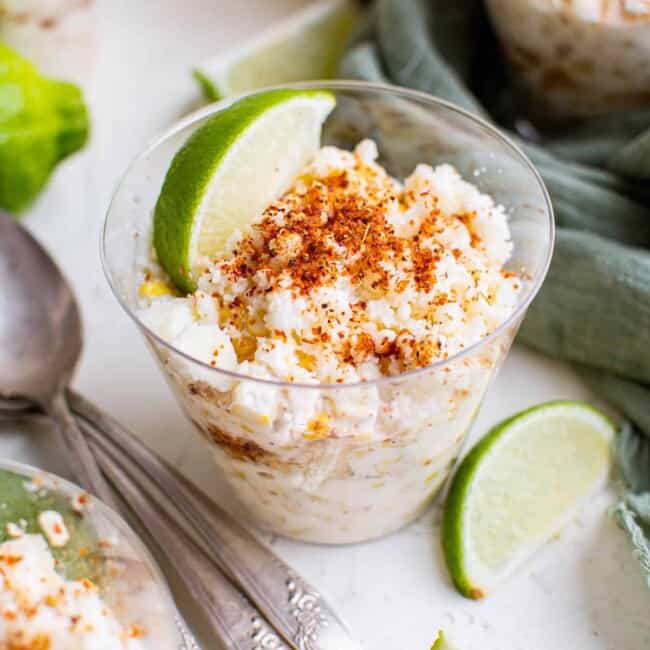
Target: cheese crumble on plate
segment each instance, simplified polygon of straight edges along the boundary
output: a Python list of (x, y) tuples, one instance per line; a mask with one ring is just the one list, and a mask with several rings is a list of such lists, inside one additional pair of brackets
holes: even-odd
[(106, 606), (96, 586), (88, 579), (71, 581), (65, 579), (57, 572), (54, 558), (43, 536), (39, 534), (22, 534), (17, 538), (0, 544), (0, 647), (14, 650), (142, 650), (138, 639), (143, 632), (135, 626), (123, 628)]

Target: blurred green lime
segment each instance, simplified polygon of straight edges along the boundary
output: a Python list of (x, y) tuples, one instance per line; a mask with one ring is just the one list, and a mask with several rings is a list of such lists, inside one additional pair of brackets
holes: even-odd
[(60, 161), (83, 147), (87, 141), (89, 130), (89, 117), (80, 91), (74, 84), (49, 79), (41, 76), (34, 66), (0, 43), (0, 207), (12, 213), (19, 213), (29, 206), (46, 184), (53, 170)]

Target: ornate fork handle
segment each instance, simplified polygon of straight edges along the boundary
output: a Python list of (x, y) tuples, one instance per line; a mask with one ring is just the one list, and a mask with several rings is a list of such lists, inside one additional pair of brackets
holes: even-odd
[[(76, 392), (68, 391), (68, 399), (72, 410), (92, 425), (90, 431), (94, 442), (100, 445), (104, 437), (116, 445), (131, 462), (136, 464), (166, 498), (157, 499), (159, 504), (181, 513), (189, 525), (184, 529), (225, 574), (229, 575), (260, 612), (291, 646), (297, 650), (361, 650), (361, 645), (352, 638), (346, 627), (320, 594), (286, 564), (261, 543), (245, 528), (210, 499), (179, 472), (149, 449), (137, 438), (112, 417), (104, 413)], [(280, 648), (269, 638), (266, 644), (258, 648)], [(253, 638), (260, 629), (252, 630)]]

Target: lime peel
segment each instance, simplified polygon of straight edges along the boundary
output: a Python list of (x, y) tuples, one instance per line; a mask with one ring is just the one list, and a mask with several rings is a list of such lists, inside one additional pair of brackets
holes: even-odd
[(209, 102), (214, 102), (222, 98), (214, 83), (200, 68), (193, 69), (193, 76), (201, 88), (204, 98)]
[(431, 650), (452, 650), (455, 648), (450, 643), (443, 631), (439, 629), (437, 637), (434, 641), (430, 649)]

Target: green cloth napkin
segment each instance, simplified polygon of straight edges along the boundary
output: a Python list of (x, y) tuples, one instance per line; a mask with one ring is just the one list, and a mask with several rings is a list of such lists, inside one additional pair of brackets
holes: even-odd
[[(574, 363), (589, 386), (629, 418), (617, 438), (616, 454), (628, 491), (615, 510), (621, 526), (628, 531), (650, 584), (650, 108), (596, 119), (560, 137), (549, 138), (541, 144), (520, 143), (541, 172), (552, 198), (558, 227), (555, 251), (550, 271), (521, 328), (518, 340), (536, 349)], [(515, 119), (509, 112), (507, 74), (480, 0), (377, 0), (369, 12), (368, 21), (342, 63), (342, 77), (389, 82), (440, 96), (510, 129)]]

